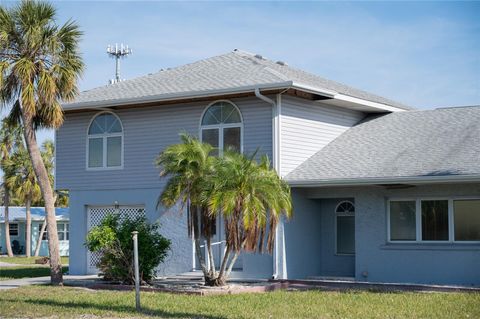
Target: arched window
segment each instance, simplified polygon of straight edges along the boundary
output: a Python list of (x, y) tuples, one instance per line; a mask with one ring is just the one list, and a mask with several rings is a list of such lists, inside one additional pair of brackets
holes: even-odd
[(201, 122), (201, 139), (202, 141), (210, 144), (218, 150), (217, 154), (222, 154), (224, 150), (229, 149), (242, 152), (242, 130), (243, 126), (241, 114), (237, 107), (233, 104), (227, 101), (219, 101), (212, 104), (205, 110)]
[(336, 253), (343, 255), (351, 255), (355, 254), (355, 205), (350, 201), (346, 200), (340, 202), (336, 207), (335, 211), (336, 235)]
[(121, 121), (115, 114), (108, 112), (103, 112), (94, 117), (88, 129), (87, 144), (87, 168), (91, 169), (114, 168), (121, 168), (123, 164), (123, 129)]
[(339, 215), (354, 215), (355, 211), (355, 207), (353, 203), (349, 201), (343, 201), (339, 203), (336, 208), (336, 214)]

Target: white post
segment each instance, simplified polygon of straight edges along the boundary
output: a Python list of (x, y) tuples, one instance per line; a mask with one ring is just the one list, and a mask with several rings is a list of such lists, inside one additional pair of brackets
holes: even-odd
[(208, 251), (207, 241), (205, 239), (204, 241), (204, 256), (205, 256), (204, 258), (206, 263), (206, 267), (209, 272), (210, 269), (210, 261)]
[(136, 310), (140, 312), (140, 284), (139, 271), (138, 250), (138, 231), (133, 231), (132, 233), (133, 237), (134, 253), (134, 265), (135, 279), (135, 283), (136, 297), (135, 295), (136, 303)]

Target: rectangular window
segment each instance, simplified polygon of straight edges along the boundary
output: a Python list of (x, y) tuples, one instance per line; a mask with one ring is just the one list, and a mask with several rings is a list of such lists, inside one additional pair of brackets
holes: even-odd
[(122, 137), (118, 136), (116, 137), (108, 137), (107, 140), (107, 167), (110, 167), (121, 166), (121, 145)]
[(454, 225), (455, 241), (480, 241), (480, 200), (453, 200), (454, 220)]
[[(69, 240), (69, 223), (57, 223), (57, 229), (58, 239), (62, 241), (65, 240)], [(45, 233), (46, 235), (46, 232)], [(45, 238), (44, 239), (45, 241)]]
[(355, 254), (355, 216), (336, 216), (337, 220), (337, 254)]
[(449, 229), (448, 206), (448, 200), (426, 200), (421, 202), (421, 210), (422, 232), (422, 240), (427, 241), (449, 241)]
[(58, 223), (57, 226), (58, 239), (61, 240), (65, 240), (65, 225), (62, 223)]
[(103, 166), (103, 138), (89, 138), (88, 140), (89, 144), (88, 165), (88, 167), (94, 168)]
[(389, 241), (436, 242), (476, 242), (480, 243), (480, 199), (415, 199), (410, 200), (393, 200), (389, 201), (388, 223), (389, 231)]
[(239, 127), (235, 127), (231, 128), (224, 128), (224, 150), (230, 149), (231, 150), (238, 152), (240, 152), (241, 136), (240, 137), (241, 132), (241, 128)]
[(415, 201), (390, 201), (390, 240), (395, 241), (416, 241), (416, 205)]
[(10, 236), (17, 236), (19, 235), (19, 231), (18, 224), (14, 223), (10, 223), (9, 226), (9, 232)]
[(211, 154), (215, 156), (218, 155), (219, 139), (219, 129), (203, 129), (202, 132), (202, 141), (203, 143), (207, 143), (214, 147), (216, 149)]

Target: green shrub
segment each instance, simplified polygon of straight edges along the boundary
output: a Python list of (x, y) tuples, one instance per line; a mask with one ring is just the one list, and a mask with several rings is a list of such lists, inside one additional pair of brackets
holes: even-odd
[(124, 219), (121, 222), (118, 215), (110, 214), (103, 220), (99, 226), (94, 227), (88, 232), (85, 245), (92, 252), (101, 252), (101, 258), (97, 265), (105, 280), (118, 281), (128, 284), (134, 284), (133, 251), (132, 231), (138, 231), (139, 267), (140, 277), (142, 282), (150, 282), (156, 275), (156, 268), (165, 258), (170, 248), (170, 241), (162, 236), (159, 232), (159, 224), (150, 224), (145, 217), (139, 217), (132, 219)]

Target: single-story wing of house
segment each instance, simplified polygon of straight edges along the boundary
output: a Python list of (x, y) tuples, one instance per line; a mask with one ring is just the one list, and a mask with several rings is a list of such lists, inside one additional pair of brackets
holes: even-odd
[[(9, 225), (10, 243), (14, 254), (21, 255), (25, 254), (25, 244), (27, 240), (26, 235), (26, 207), (10, 206), (8, 211), (9, 213)], [(60, 208), (55, 208), (60, 248), (60, 256), (69, 256), (69, 208)], [(45, 207), (31, 207), (31, 239), (30, 237), (32, 256), (35, 250), (42, 226), (45, 220)], [(5, 230), (5, 207), (0, 205), (0, 254), (7, 254)], [(45, 229), (41, 243), (39, 252), (39, 256), (49, 256), (47, 238), (48, 234)]]
[[(247, 278), (303, 279), (308, 278), (347, 278), (358, 281), (375, 282), (480, 285), (480, 106), (427, 110), (415, 110), (403, 104), (296, 69), (281, 61), (274, 62), (260, 55), (235, 50), (231, 52), (182, 66), (82, 92), (75, 101), (64, 105), (65, 123), (56, 133), (56, 190), (69, 190), (71, 223), (70, 270), (72, 274), (96, 273), (97, 254), (89, 253), (83, 245), (88, 230), (99, 223), (108, 213), (116, 212), (124, 216), (144, 215), (153, 222), (160, 221), (162, 234), (172, 241), (172, 249), (166, 261), (159, 268), (160, 276), (197, 270), (194, 247), (187, 235), (186, 214), (180, 214), (178, 206), (173, 209), (157, 208), (157, 199), (165, 184), (153, 160), (167, 146), (179, 142), (179, 133), (185, 131), (218, 148), (220, 154), (225, 147), (232, 147), (246, 154), (269, 155), (274, 169), (291, 185), (295, 215), (277, 225), (274, 255), (245, 253), (236, 262), (234, 276)], [(225, 234), (220, 217), (215, 230), (216, 260), (221, 258)]]

